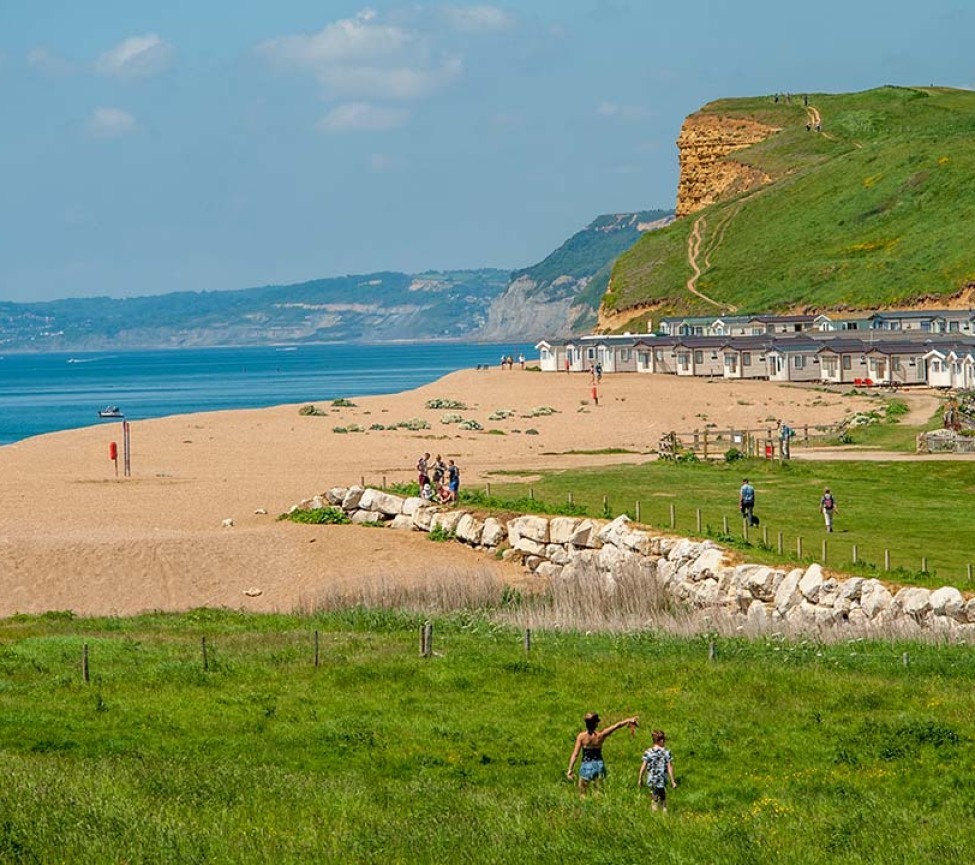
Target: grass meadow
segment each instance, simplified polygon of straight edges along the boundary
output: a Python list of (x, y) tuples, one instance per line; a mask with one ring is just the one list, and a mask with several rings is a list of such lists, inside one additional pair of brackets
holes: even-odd
[[(692, 536), (711, 536), (738, 549), (747, 560), (780, 564), (822, 560), (822, 542), (827, 541), (827, 566), (846, 572), (924, 586), (953, 585), (961, 589), (975, 589), (968, 579), (968, 565), (975, 562), (975, 549), (969, 539), (975, 516), (975, 471), (970, 463), (961, 461), (897, 462), (839, 461), (770, 461), (750, 459), (736, 462), (689, 463), (659, 462), (547, 473), (529, 487), (535, 498), (550, 505), (569, 501), (592, 516), (636, 515), (638, 501), (640, 521), (657, 529), (670, 530), (670, 507), (674, 508), (677, 532)], [(739, 485), (747, 476), (756, 488), (756, 511), (764, 528), (751, 529), (746, 542), (737, 506)], [(837, 500), (834, 533), (827, 535), (818, 508), (824, 487), (829, 486)], [(506, 483), (500, 473), (491, 484), (492, 496), (524, 501), (529, 485)], [(778, 554), (778, 532), (783, 534), (783, 555)], [(890, 572), (884, 571), (886, 549), (890, 555)], [(697, 533), (697, 509), (701, 511), (702, 531)], [(803, 538), (802, 556), (797, 556), (797, 539)], [(477, 489), (469, 494), (474, 502), (482, 494)], [(853, 545), (857, 546), (857, 564), (853, 563)]]
[[(969, 647), (860, 641), (827, 645), (802, 641), (669, 637), (646, 629), (612, 634), (572, 629), (537, 631), (529, 653), (514, 622), (521, 599), (500, 587), (476, 609), (434, 610), (415, 597), (416, 612), (359, 606), (304, 616), (258, 616), (211, 610), (123, 619), (75, 619), (64, 613), (0, 622), (0, 737), (5, 777), (0, 789), (0, 861), (24, 863), (557, 862), (640, 863), (967, 863), (975, 856), (975, 654)], [(642, 724), (635, 737), (621, 730), (604, 747), (611, 775), (601, 796), (582, 801), (563, 775), (582, 714), (593, 708), (608, 722), (639, 712)], [(640, 756), (654, 727), (666, 729), (679, 783), (667, 815), (651, 813), (646, 794), (635, 786)], [(427, 616), (434, 617), (434, 658), (418, 658), (417, 630)], [(81, 679), (82, 644), (89, 645), (90, 683)], [(320, 665), (314, 665), (314, 631), (319, 633)], [(208, 670), (202, 664), (202, 637), (207, 637)]]

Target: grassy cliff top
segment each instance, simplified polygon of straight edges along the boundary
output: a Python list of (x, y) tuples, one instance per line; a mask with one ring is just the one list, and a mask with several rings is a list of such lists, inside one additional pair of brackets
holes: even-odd
[[(765, 186), (721, 201), (646, 236), (618, 259), (602, 308), (608, 312), (654, 306), (654, 315), (736, 309), (740, 311), (849, 309), (911, 305), (924, 301), (964, 303), (975, 276), (975, 251), (970, 240), (975, 209), (975, 92), (941, 88), (884, 87), (859, 93), (837, 95), (808, 94), (808, 110), (801, 95), (777, 101), (770, 97), (719, 100), (708, 104), (693, 118), (750, 119), (781, 130), (760, 143), (738, 151), (725, 158), (765, 173), (772, 180)], [(696, 262), (702, 272), (694, 287), (714, 304), (687, 291), (686, 283), (693, 275), (688, 246), (696, 233), (700, 237)], [(821, 122), (821, 131), (806, 126), (817, 115)]]

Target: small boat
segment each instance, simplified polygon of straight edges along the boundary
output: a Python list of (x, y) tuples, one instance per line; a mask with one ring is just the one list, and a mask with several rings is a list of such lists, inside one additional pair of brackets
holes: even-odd
[(100, 418), (122, 418), (125, 416), (118, 406), (110, 405), (97, 412), (97, 416)]

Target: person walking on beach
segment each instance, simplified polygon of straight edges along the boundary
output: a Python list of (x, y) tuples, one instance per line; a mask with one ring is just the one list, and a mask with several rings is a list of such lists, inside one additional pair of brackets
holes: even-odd
[(519, 359), (520, 366), (523, 371), (525, 368), (526, 360), (524, 354), (522, 353), (523, 354), (519, 354), (518, 361)]
[(659, 807), (666, 813), (667, 809), (666, 796), (666, 789), (668, 778), (672, 789), (678, 787), (675, 779), (671, 752), (665, 746), (666, 738), (663, 730), (654, 730), (652, 734), (653, 746), (645, 751), (642, 757), (638, 778), (638, 787), (642, 787), (644, 778), (651, 795), (651, 808), (656, 811)]
[(833, 516), (836, 511), (836, 502), (831, 492), (830, 488), (826, 487), (820, 501), (820, 510), (823, 515), (827, 532), (833, 532)]
[(430, 453), (425, 453), (418, 459), (416, 467), (418, 475), (418, 485), (421, 490), (429, 481), (429, 466)]
[(634, 729), (638, 726), (639, 716), (627, 718), (600, 730), (598, 728), (600, 718), (597, 712), (589, 712), (584, 717), (585, 730), (577, 735), (566, 775), (569, 780), (573, 780), (575, 764), (581, 752), (582, 760), (579, 768), (578, 785), (580, 796), (585, 796), (591, 783), (600, 782), (606, 777), (607, 772), (602, 753), (602, 745), (608, 737), (621, 728), (628, 726)]
[(745, 477), (739, 492), (739, 508), (743, 519), (747, 521), (749, 525), (756, 525), (756, 519), (754, 515), (755, 499), (755, 489)]

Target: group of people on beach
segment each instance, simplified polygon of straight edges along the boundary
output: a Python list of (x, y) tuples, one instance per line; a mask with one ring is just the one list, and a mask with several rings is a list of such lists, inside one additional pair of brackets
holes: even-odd
[[(754, 486), (749, 482), (748, 478), (744, 478), (739, 491), (739, 509), (743, 519), (751, 526), (759, 525), (759, 518), (754, 514), (756, 495)], [(821, 497), (819, 509), (824, 518), (826, 532), (833, 533), (833, 518), (837, 510), (836, 500), (829, 487), (825, 487)]]
[[(510, 355), (501, 355), (500, 364), (503, 371), (506, 368), (510, 370), (514, 368), (514, 358)], [(518, 355), (518, 362), (522, 370), (526, 368), (526, 359), (523, 353)]]
[(442, 457), (439, 453), (431, 464), (431, 453), (425, 452), (417, 461), (418, 484), (421, 498), (427, 501), (443, 504), (456, 503), (458, 497), (460, 481), (460, 470), (453, 459), (449, 459), (445, 464)]
[[(602, 747), (607, 738), (615, 732), (628, 726), (634, 736), (639, 725), (639, 716), (633, 716), (598, 730), (600, 716), (595, 712), (589, 712), (584, 717), (585, 729), (577, 735), (566, 775), (569, 780), (573, 780), (576, 762), (581, 754), (578, 776), (578, 787), (580, 796), (585, 796), (593, 784), (598, 787), (607, 774), (602, 752)], [(677, 787), (674, 771), (672, 754), (666, 747), (666, 737), (664, 731), (657, 729), (651, 733), (652, 745), (643, 753), (637, 778), (637, 788), (646, 787), (650, 793), (652, 810), (667, 810), (667, 791), (668, 781), (672, 789)]]

